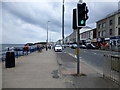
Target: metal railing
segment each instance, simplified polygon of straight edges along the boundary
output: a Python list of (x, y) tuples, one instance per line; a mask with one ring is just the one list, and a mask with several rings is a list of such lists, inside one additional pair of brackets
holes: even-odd
[(120, 56), (116, 55), (112, 55), (108, 54), (110, 55), (106, 54), (103, 56), (105, 57), (104, 62), (103, 73), (103, 77), (106, 78), (107, 78), (113, 81), (119, 85), (120, 85)]
[[(27, 55), (33, 52), (38, 51), (40, 52), (43, 48), (42, 46), (40, 49), (40, 50), (36, 47), (29, 48), (29, 50), (28, 51), (24, 51), (23, 48), (24, 47), (15, 47), (15, 48), (8, 50), (10, 51), (14, 51), (15, 57), (17, 58), (21, 56)], [(5, 61), (6, 55), (7, 50), (3, 50), (5, 51), (1, 53), (1, 55), (2, 57), (1, 56), (2, 61)]]

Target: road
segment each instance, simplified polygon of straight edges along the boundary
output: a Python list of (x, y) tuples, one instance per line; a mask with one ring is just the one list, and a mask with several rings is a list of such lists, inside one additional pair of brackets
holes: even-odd
[[(93, 67), (98, 71), (101, 73), (103, 72), (104, 58), (104, 54), (105, 54), (120, 55), (120, 52), (115, 52), (109, 51), (99, 50), (85, 49), (80, 49), (80, 60), (82, 60), (89, 64), (89, 66), (90, 64), (92, 68)], [(63, 52), (69, 53), (70, 54), (74, 56), (75, 56), (75, 49), (67, 48), (65, 48)]]

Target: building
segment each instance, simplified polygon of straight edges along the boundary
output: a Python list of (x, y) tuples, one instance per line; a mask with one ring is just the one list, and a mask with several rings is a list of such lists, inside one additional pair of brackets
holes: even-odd
[(54, 44), (62, 44), (62, 39), (61, 39), (59, 40)]
[(89, 27), (81, 29), (80, 34), (80, 39), (82, 44), (90, 43), (95, 42), (94, 38), (96, 38), (96, 29), (97, 28), (93, 29)]
[(76, 39), (76, 31), (74, 30), (70, 35), (65, 38), (65, 43), (68, 44), (75, 44), (77, 42)]
[[(80, 42), (81, 44), (85, 44), (87, 40), (88, 41), (90, 38), (90, 42), (92, 40), (95, 35), (93, 35), (93, 30), (89, 27), (85, 27), (81, 29), (80, 30)], [(76, 44), (77, 42), (77, 30), (74, 30), (70, 35), (65, 38), (65, 43), (68, 44)]]
[(103, 44), (103, 45), (102, 49), (106, 49), (106, 45), (105, 47), (106, 43), (108, 45), (107, 49), (108, 48), (115, 51), (120, 51), (120, 10), (117, 11), (108, 15), (104, 18), (96, 22), (97, 24), (96, 23), (97, 27), (96, 25), (97, 29), (97, 40), (98, 44)]

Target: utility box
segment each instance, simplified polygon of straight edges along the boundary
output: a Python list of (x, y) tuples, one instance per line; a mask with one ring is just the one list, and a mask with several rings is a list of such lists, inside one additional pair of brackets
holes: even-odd
[(14, 52), (6, 52), (5, 67), (8, 68), (16, 67), (15, 66), (15, 56)]

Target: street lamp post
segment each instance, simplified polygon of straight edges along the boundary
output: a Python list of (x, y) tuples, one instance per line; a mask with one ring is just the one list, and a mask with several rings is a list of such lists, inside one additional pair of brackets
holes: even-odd
[[(51, 21), (47, 21), (47, 38), (46, 43), (47, 44), (48, 44), (48, 23)], [(46, 52), (47, 50), (48, 49), (46, 44), (46, 47)]]
[(48, 42), (48, 23), (51, 21), (47, 21), (47, 44)]
[(63, 0), (62, 11), (62, 40), (63, 40), (62, 44), (64, 44), (64, 0)]

